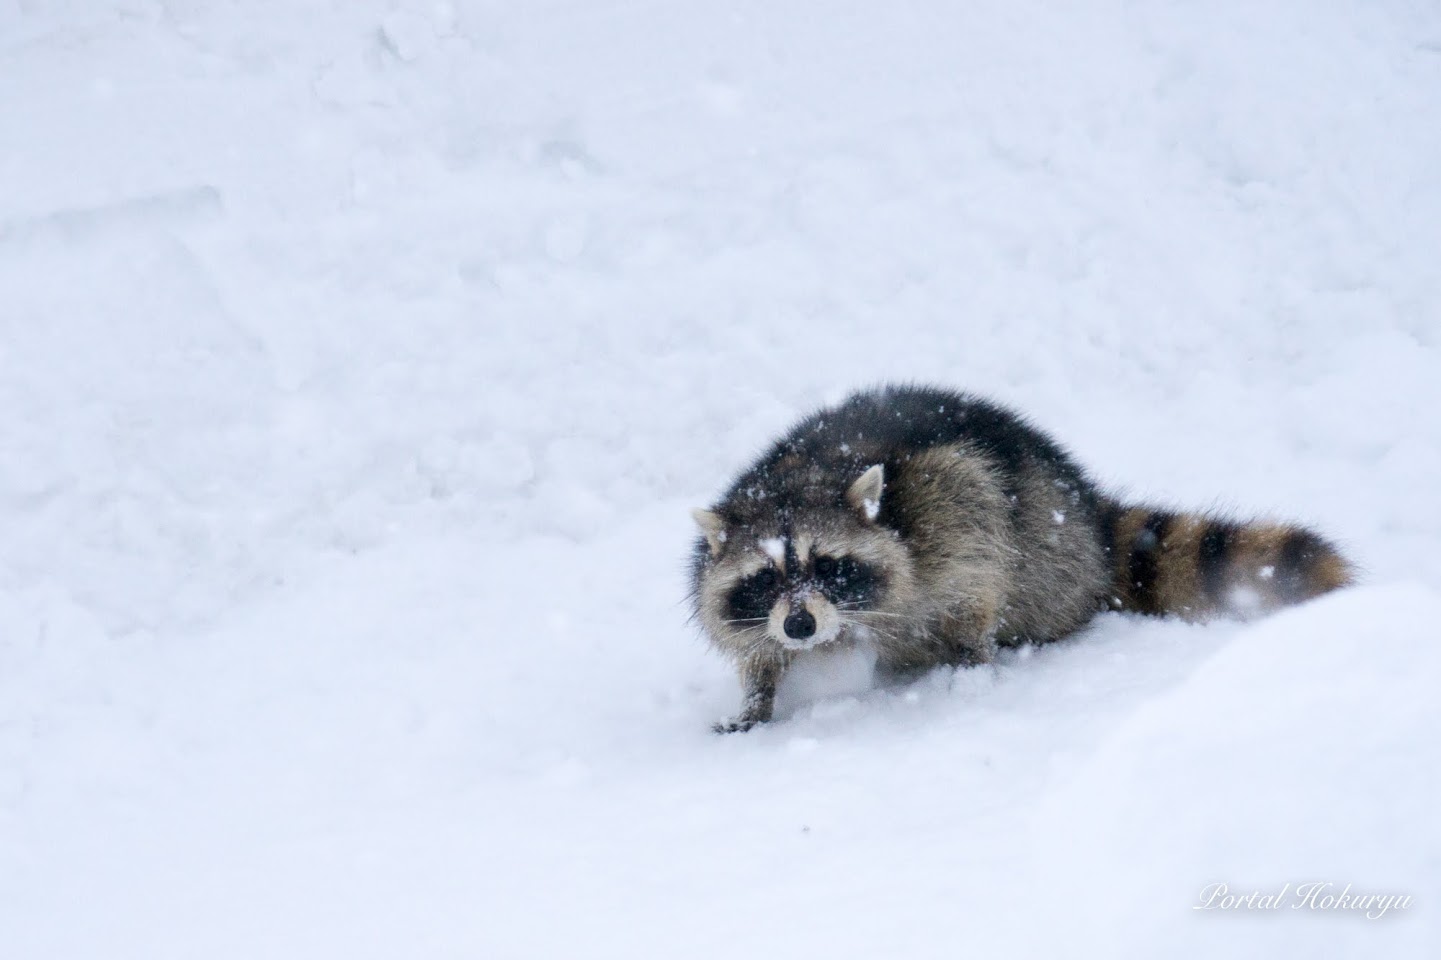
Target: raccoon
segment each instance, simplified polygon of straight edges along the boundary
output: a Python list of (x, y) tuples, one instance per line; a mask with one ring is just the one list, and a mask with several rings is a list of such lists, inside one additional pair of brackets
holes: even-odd
[(804, 418), (738, 477), (715, 506), (692, 512), (701, 534), (694, 545), (691, 595), (695, 616), (712, 645), (736, 662), (745, 694), (740, 714), (715, 726), (718, 732), (741, 731), (771, 719), (777, 683), (797, 652), (846, 641), (872, 644), (880, 667), (898, 671), (990, 662), (1000, 646), (1048, 642), (1075, 632), (1102, 609), (1176, 615), (1195, 622), (1222, 615), (1245, 617), (1306, 600), (1353, 582), (1352, 568), (1331, 543), (1301, 526), (1252, 522), (1124, 504), (1098, 489), (1066, 451), (1021, 416), (977, 396), (906, 385), (865, 391)]

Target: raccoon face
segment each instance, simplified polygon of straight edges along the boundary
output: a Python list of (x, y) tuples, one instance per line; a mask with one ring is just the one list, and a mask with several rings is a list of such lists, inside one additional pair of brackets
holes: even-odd
[[(806, 649), (836, 640), (844, 625), (875, 606), (885, 586), (883, 573), (872, 563), (858, 557), (831, 552), (806, 531), (787, 538), (762, 538), (751, 555), (762, 558), (760, 567), (736, 578), (722, 596), (728, 626), (762, 628), (768, 638), (790, 649)], [(755, 566), (754, 562), (742, 565), (746, 571)]]
[(696, 582), (700, 619), (717, 645), (745, 654), (772, 643), (791, 650), (808, 649), (835, 641), (847, 634), (862, 635), (873, 629), (883, 633), (898, 616), (883, 609), (906, 597), (911, 579), (909, 557), (894, 535), (875, 523), (881, 483), (880, 467), (873, 467), (847, 491), (848, 507), (786, 516), (783, 522), (728, 525), (719, 512), (696, 511), (695, 517), (706, 539)]

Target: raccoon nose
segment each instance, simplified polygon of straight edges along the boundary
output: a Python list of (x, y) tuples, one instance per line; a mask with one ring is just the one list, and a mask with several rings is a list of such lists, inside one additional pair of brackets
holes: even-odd
[(809, 638), (815, 633), (816, 621), (812, 614), (804, 608), (793, 610), (784, 620), (783, 627), (787, 637), (798, 640)]

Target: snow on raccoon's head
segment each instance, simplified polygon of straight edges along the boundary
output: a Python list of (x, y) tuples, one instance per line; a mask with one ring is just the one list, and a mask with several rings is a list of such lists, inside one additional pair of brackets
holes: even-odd
[(852, 482), (834, 507), (770, 507), (738, 517), (723, 502), (717, 509), (692, 512), (704, 538), (697, 542), (694, 597), (699, 621), (717, 646), (746, 656), (776, 645), (792, 650), (810, 649), (842, 638), (889, 633), (903, 617), (914, 579), (908, 554), (893, 532), (877, 523), (884, 484), (883, 468), (876, 464)]

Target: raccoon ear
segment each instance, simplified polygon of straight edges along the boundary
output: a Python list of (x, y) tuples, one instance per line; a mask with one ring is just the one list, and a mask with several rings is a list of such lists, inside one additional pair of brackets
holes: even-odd
[(718, 555), (725, 540), (725, 524), (723, 518), (716, 512), (696, 508), (692, 510), (692, 516), (700, 530), (708, 542), (712, 555)]
[(866, 470), (851, 484), (846, 493), (846, 499), (849, 504), (863, 515), (866, 520), (874, 521), (879, 513), (881, 496), (884, 485), (884, 470), (882, 464), (876, 464)]

